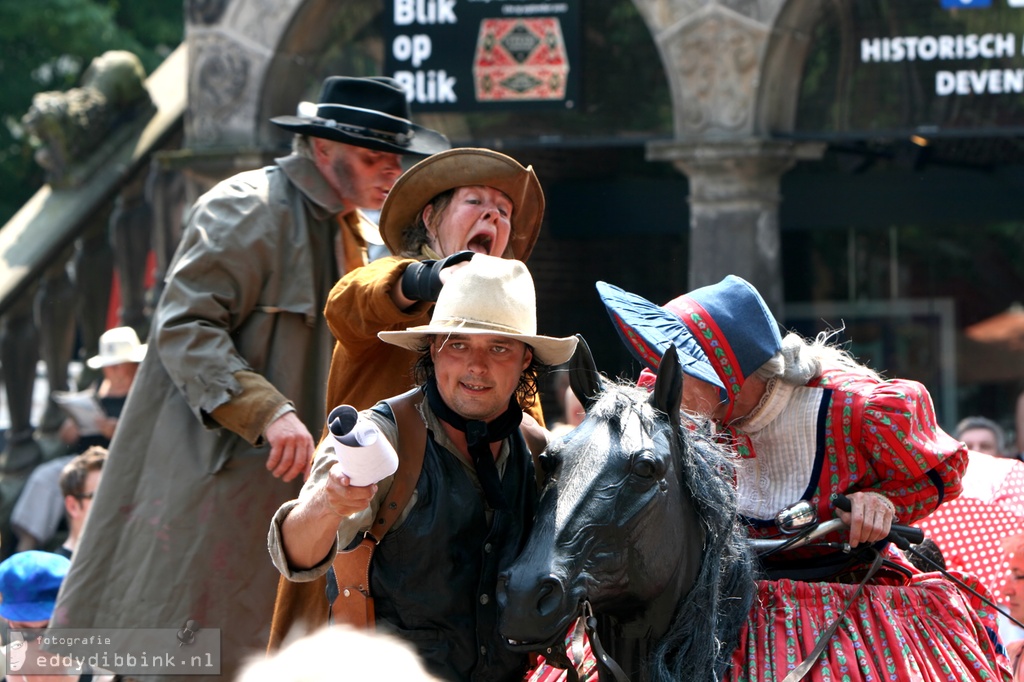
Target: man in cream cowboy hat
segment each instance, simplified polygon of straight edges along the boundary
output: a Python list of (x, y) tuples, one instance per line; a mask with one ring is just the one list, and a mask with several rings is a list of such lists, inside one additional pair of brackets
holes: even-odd
[(521, 406), (539, 369), (568, 361), (576, 348), (576, 339), (537, 335), (534, 283), (523, 262), (479, 254), (452, 275), (442, 289), (429, 322), (403, 331), (381, 332), (381, 341), (419, 352), (419, 388), (363, 411), (400, 453), (402, 440), (418, 429), (425, 444), (422, 467), (411, 500), (404, 510), (381, 504), (394, 482), (393, 476), (366, 487), (353, 487), (331, 458), (319, 458), (299, 497), (278, 509), (270, 528), (270, 551), (276, 566), (291, 581), (309, 581), (327, 573), (340, 549), (379, 523), (378, 512), (399, 514), (398, 529), (379, 538), (370, 566), (370, 587), (378, 622), (413, 644), (433, 675), (450, 680), (520, 680), (527, 668), (528, 658), (508, 651), (497, 632), (496, 579), (501, 569), (514, 559), (529, 529), (537, 494), (532, 459), (520, 429)]
[[(346, 274), (331, 291), (325, 310), (326, 321), (336, 339), (327, 386), (327, 409), (344, 404), (364, 409), (385, 398), (404, 392), (415, 384), (411, 369), (418, 358), (415, 351), (378, 341), (377, 333), (426, 324), (444, 278), (475, 254), (526, 260), (538, 238), (544, 211), (544, 194), (533, 169), (498, 151), (476, 148), (456, 148), (424, 158), (400, 177), (384, 202), (379, 221), (383, 240), (394, 256), (382, 258)], [(276, 648), (296, 629), (307, 631), (326, 624), (327, 604), (324, 580), (296, 583), (280, 580), (271, 631), (270, 648)], [(544, 424), (539, 400), (533, 400), (525, 407), (530, 418)]]
[(317, 104), (271, 122), (295, 135), (291, 152), (264, 168), (229, 177), (201, 197), (188, 213), (186, 226), (153, 317), (149, 346), (111, 447), (103, 480), (57, 608), (60, 627), (179, 628), (190, 619), (221, 631), (221, 679), (231, 679), (247, 655), (266, 646), (278, 575), (263, 559), (266, 520), (280, 504), (296, 495), (327, 411), (323, 393), (335, 339), (321, 316), (329, 291), (341, 275), (366, 263), (368, 245), (379, 237), (375, 226), (362, 218), (359, 208), (378, 209), (402, 170), (401, 156), (425, 156), (450, 147), (443, 135), (412, 123), (404, 91), (393, 79), (330, 77), (323, 82)]

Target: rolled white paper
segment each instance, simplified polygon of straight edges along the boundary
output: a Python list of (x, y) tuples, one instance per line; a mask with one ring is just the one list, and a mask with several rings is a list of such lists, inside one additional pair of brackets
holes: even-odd
[(351, 485), (361, 487), (371, 485), (394, 473), (398, 467), (398, 455), (389, 442), (372, 422), (362, 417), (354, 407), (347, 405), (341, 405), (333, 409), (328, 418), (328, 428), (335, 441), (335, 453), (343, 472), (349, 479)]

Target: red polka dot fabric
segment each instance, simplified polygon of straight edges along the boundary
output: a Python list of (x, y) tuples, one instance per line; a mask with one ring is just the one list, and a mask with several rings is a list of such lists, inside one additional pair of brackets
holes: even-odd
[(1024, 533), (1024, 462), (1003, 460), (972, 453), (972, 457), (965, 480), (965, 491), (959, 498), (946, 502), (935, 512), (916, 524), (940, 547), (948, 567), (975, 574), (996, 595), (1000, 595), (1009, 569), (1007, 556), (1001, 544), (1004, 538)]

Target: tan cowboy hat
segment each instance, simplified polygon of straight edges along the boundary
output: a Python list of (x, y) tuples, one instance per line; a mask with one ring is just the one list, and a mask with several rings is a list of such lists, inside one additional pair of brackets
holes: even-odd
[(377, 336), (385, 342), (411, 350), (422, 351), (428, 344), (428, 337), (434, 335), (465, 334), (492, 334), (517, 339), (530, 346), (539, 361), (548, 365), (557, 365), (570, 360), (577, 344), (577, 337), (557, 338), (537, 335), (535, 287), (531, 276), (525, 265), (520, 261), (476, 254), (465, 266), (454, 272), (442, 289), (428, 325), (413, 327), (403, 331), (381, 331)]
[(528, 258), (538, 237), (545, 208), (544, 194), (532, 166), (524, 167), (513, 158), (496, 151), (478, 148), (457, 148), (435, 154), (417, 163), (401, 175), (389, 193), (382, 207), (379, 224), (381, 235), (390, 251), (396, 255), (403, 249), (403, 234), (416, 220), (428, 202), (440, 193), (458, 187), (479, 185), (499, 189), (513, 201), (510, 242), (513, 257), (524, 261)]
[(410, 109), (404, 88), (394, 79), (386, 77), (364, 77), (328, 77), (322, 85), (318, 103), (302, 102), (296, 116), (280, 116), (270, 119), (272, 123), (292, 132), (328, 139), (359, 147), (400, 154), (426, 155), (451, 148), (448, 139), (437, 131), (417, 125), (410, 120)]
[(90, 368), (95, 369), (123, 363), (139, 363), (144, 359), (148, 346), (140, 343), (139, 339), (135, 331), (130, 327), (117, 327), (104, 332), (99, 339), (99, 354), (87, 359), (87, 364)]

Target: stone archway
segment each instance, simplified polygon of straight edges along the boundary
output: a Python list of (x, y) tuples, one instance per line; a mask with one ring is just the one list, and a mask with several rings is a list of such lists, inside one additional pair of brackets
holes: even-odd
[(733, 272), (749, 279), (761, 292), (776, 315), (781, 318), (783, 301), (778, 213), (780, 176), (799, 160), (819, 158), (825, 145), (781, 140), (773, 134), (793, 130), (801, 74), (821, 5), (813, 0), (722, 0), (705, 4), (687, 0), (634, 0), (658, 45), (673, 96), (675, 140), (648, 145), (648, 159), (673, 162), (690, 180), (691, 226), (689, 283), (691, 288), (712, 283)]
[(793, 129), (799, 82), (792, 74), (802, 72), (812, 33), (821, 13), (821, 3), (814, 0), (723, 0), (696, 3), (692, 0), (633, 0), (651, 32), (660, 51), (673, 96), (674, 120), (677, 139), (714, 139), (764, 136), (776, 131)]
[[(659, 50), (672, 95), (674, 139), (648, 145), (648, 160), (672, 162), (690, 180), (691, 223), (689, 281), (691, 287), (712, 283), (730, 272), (746, 277), (758, 287), (777, 316), (781, 317), (783, 300), (778, 214), (780, 176), (801, 159), (820, 158), (825, 145), (782, 140), (774, 134), (793, 130), (800, 78), (821, 5), (815, 0), (632, 0), (646, 23)], [(351, 0), (345, 4), (345, 23), (337, 22), (337, 5), (328, 0), (193, 0), (188, 13), (190, 107), (186, 122), (186, 146), (194, 150), (265, 150), (282, 148), (287, 139), (267, 121), (271, 116), (289, 112), (296, 102), (315, 89), (325, 72), (379, 74), (384, 48), (368, 40), (356, 54), (338, 51), (337, 31), (353, 37), (382, 9), (381, 0)], [(334, 71), (325, 70), (324, 54), (334, 47)]]
[(384, 59), (381, 45), (360, 44), (359, 54), (345, 53), (346, 38), (354, 39), (382, 9), (381, 0), (346, 0), (342, 22), (336, 1), (320, 0), (193, 0), (187, 15), (187, 39), (189, 47), (189, 109), (186, 125), (186, 147), (195, 150), (238, 150), (265, 151), (284, 147), (289, 137), (268, 122), (272, 116), (294, 112), (295, 102), (315, 94), (325, 73), (377, 75)]
[(375, 76), (381, 73), (384, 60), (384, 48), (373, 24), (382, 8), (382, 0), (345, 0), (343, 19), (339, 17), (337, 2), (330, 0), (305, 0), (294, 12), (281, 36), (262, 82), (256, 120), (257, 138), (266, 146), (291, 138), (268, 120), (274, 116), (293, 112), (296, 102), (315, 97), (324, 78), (331, 73), (354, 76)]
[(275, 54), (276, 48), (293, 15), (304, 0), (193, 0), (188, 4), (186, 18), (186, 41), (188, 45), (189, 61), (188, 89), (189, 103), (185, 127), (185, 147), (194, 150), (229, 148), (254, 148), (258, 146), (258, 128), (255, 124), (266, 74)]

